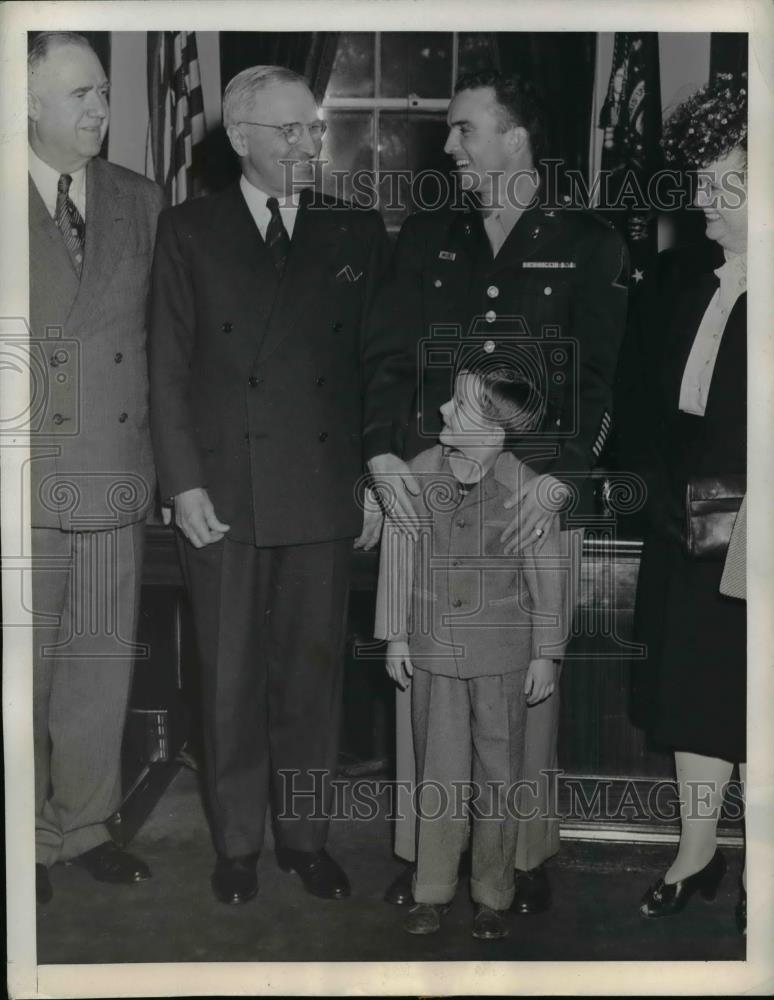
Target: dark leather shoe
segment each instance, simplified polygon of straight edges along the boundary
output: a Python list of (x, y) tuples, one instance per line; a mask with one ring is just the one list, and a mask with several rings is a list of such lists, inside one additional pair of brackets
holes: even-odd
[(278, 865), (285, 872), (294, 871), (299, 875), (307, 892), (318, 897), (328, 899), (340, 899), (350, 896), (351, 890), (347, 876), (337, 863), (329, 856), (325, 849), (315, 852), (306, 852), (277, 847), (276, 854)]
[(449, 910), (451, 904), (439, 904), (415, 903), (409, 911), (408, 916), (402, 927), (407, 933), (415, 935), (426, 935), (435, 933), (440, 929), (442, 916)]
[(416, 865), (413, 863), (406, 863), (399, 874), (389, 885), (384, 895), (384, 901), (391, 904), (400, 906), (411, 905), (413, 901), (412, 888), (413, 878), (416, 872)]
[(737, 929), (740, 935), (746, 936), (747, 923), (746, 916), (746, 891), (744, 887), (740, 885), (740, 896), (735, 908), (735, 918)]
[(38, 904), (43, 905), (49, 903), (53, 897), (53, 892), (49, 876), (47, 867), (37, 862), (35, 867), (36, 881), (36, 900)]
[(544, 866), (540, 865), (536, 868), (526, 871), (515, 870), (515, 895), (510, 908), (511, 912), (521, 915), (534, 915), (547, 911), (551, 905), (551, 891), (547, 873)]
[(258, 853), (231, 858), (218, 857), (211, 881), (214, 894), (219, 901), (228, 904), (243, 904), (254, 898), (258, 890), (256, 867)]
[(143, 882), (151, 877), (151, 871), (144, 862), (120, 848), (113, 841), (108, 841), (74, 858), (72, 863), (87, 870), (96, 880), (115, 884), (129, 884)]
[(506, 911), (493, 909), (482, 904), (477, 904), (474, 915), (472, 934), (474, 938), (489, 940), (497, 939), (506, 937), (509, 933), (506, 921)]
[(666, 916), (682, 911), (697, 891), (708, 901), (714, 900), (720, 882), (726, 870), (726, 861), (720, 851), (716, 850), (714, 856), (704, 868), (690, 876), (674, 883), (665, 883), (663, 878), (649, 888), (643, 896), (640, 906), (640, 911), (643, 916), (650, 918)]

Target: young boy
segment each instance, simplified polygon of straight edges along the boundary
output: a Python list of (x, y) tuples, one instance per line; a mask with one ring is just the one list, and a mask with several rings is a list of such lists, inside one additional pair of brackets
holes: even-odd
[(526, 707), (551, 697), (567, 634), (561, 618), (566, 574), (558, 565), (558, 518), (538, 555), (504, 556), (500, 536), (510, 516), (502, 505), (533, 473), (504, 448), (508, 440), (529, 428), (537, 389), (514, 367), (498, 362), (491, 340), (456, 378), (454, 397), (441, 408), (444, 424), (438, 445), (420, 454), (409, 463), (422, 489), (414, 501), (421, 525), (418, 541), (400, 532), (387, 519), (381, 553), (375, 637), (388, 640), (386, 663), (388, 675), (403, 689), (411, 682), (411, 710), (418, 790), (417, 869), (413, 887), (414, 904), (403, 927), (412, 935), (436, 932), (457, 888), (459, 860), (467, 839), (469, 812), (472, 817), (471, 895), (475, 906), (473, 936), (499, 939), (507, 934), (505, 916), (513, 898), (516, 839), (515, 792), (521, 778)]

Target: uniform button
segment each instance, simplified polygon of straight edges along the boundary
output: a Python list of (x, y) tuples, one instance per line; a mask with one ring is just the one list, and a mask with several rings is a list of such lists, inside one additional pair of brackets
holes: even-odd
[(229, 321), (227, 321), (222, 324), (222, 332), (227, 333), (231, 333), (233, 329), (233, 324)]
[(320, 387), (324, 385), (325, 385), (326, 379), (323, 377), (319, 377), (315, 380), (315, 384)]
[(552, 294), (552, 290), (551, 286), (546, 286), (543, 291), (544, 291), (544, 294), (548, 296)]
[(52, 418), (54, 425), (60, 425), (63, 423), (64, 419), (62, 415), (58, 413), (55, 413)]
[(485, 320), (489, 323), (494, 322), (497, 317), (496, 311), (492, 310), (488, 310), (485, 315)]
[(120, 364), (123, 360), (123, 356), (121, 352), (119, 352), (114, 355), (114, 360), (116, 364)]
[(496, 347), (494, 340), (488, 340), (483, 344), (483, 349), (485, 353), (493, 353)]
[(248, 380), (248, 385), (253, 388), (257, 387), (263, 380), (261, 378), (254, 376), (250, 376)]
[(56, 377), (56, 381), (59, 383), (63, 383), (67, 381), (67, 376), (63, 373), (58, 373)]
[(328, 433), (326, 432), (322, 432), (318, 435), (318, 439), (321, 443), (326, 441), (328, 437)]
[(120, 423), (125, 423), (128, 418), (128, 414), (124, 412), (123, 412), (119, 415), (118, 419)]
[(491, 285), (487, 288), (486, 293), (489, 298), (497, 298), (499, 294), (499, 289), (496, 285)]
[(463, 602), (460, 598), (455, 598), (451, 603), (452, 607), (456, 608), (460, 608), (461, 607)]
[(435, 279), (433, 283), (434, 287), (438, 288), (442, 287), (442, 280), (440, 279)]
[(334, 332), (341, 332), (343, 329), (343, 323), (338, 321), (334, 323), (332, 328)]

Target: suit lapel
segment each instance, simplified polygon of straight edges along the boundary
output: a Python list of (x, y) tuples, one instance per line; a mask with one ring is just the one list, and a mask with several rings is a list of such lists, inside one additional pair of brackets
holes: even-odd
[(685, 292), (674, 315), (671, 330), (674, 340), (666, 344), (666, 356), (662, 371), (662, 375), (666, 401), (670, 407), (677, 408), (684, 371), (697, 333), (706, 309), (719, 286), (719, 280), (712, 271), (701, 275), (692, 288)]
[[(48, 302), (55, 303), (56, 322), (65, 325), (79, 290), (79, 279), (73, 267), (60, 232), (54, 223), (33, 181), (29, 178), (30, 265), (37, 292)], [(41, 303), (32, 303), (32, 310), (35, 314)], [(52, 322), (52, 317), (47, 315), (44, 322)]]
[(87, 166), (86, 177), (86, 232), (84, 261), (79, 290), (72, 310), (71, 319), (75, 323), (81, 320), (99, 301), (116, 269), (128, 234), (132, 207), (130, 200), (114, 181), (108, 165), (98, 158), (94, 158)]

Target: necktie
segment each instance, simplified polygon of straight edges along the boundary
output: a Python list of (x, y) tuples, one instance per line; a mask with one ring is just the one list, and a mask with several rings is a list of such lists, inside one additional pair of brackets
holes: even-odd
[(85, 223), (80, 213), (69, 195), (72, 178), (69, 174), (62, 174), (59, 179), (57, 187), (57, 199), (54, 220), (62, 235), (70, 258), (77, 273), (80, 277), (82, 270), (85, 239)]
[(290, 238), (281, 217), (277, 198), (269, 197), (266, 204), (271, 214), (271, 218), (266, 233), (266, 242), (272, 254), (276, 270), (280, 276), (282, 275), (290, 249)]

